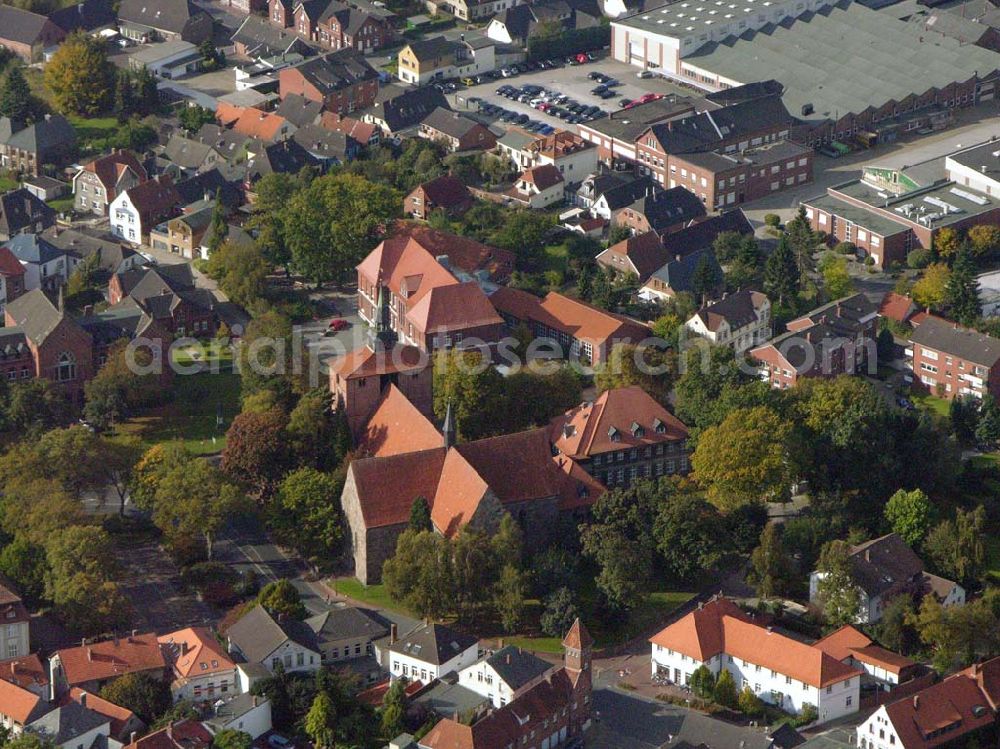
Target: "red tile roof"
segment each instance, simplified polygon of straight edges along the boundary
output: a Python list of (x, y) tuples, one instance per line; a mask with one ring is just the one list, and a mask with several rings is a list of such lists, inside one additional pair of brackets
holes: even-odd
[(354, 477), (365, 527), (369, 529), (407, 523), (414, 500), (422, 496), (431, 504), (435, 495), (445, 458), (445, 448), (440, 448), (399, 454), (391, 456), (356, 459), (351, 462), (349, 469), (349, 478)]
[(824, 687), (862, 673), (839, 661), (820, 649), (792, 639), (754, 623), (736, 605), (724, 598), (718, 598), (689, 613), (651, 638), (651, 643), (676, 651), (703, 662), (716, 655), (724, 653), (773, 670), (814, 687)]
[(455, 448), (468, 462), (496, 494), (500, 501), (505, 504), (555, 496), (559, 494), (563, 478), (552, 456), (547, 428), (538, 428), (459, 444)]
[(289, 122), (280, 115), (251, 108), (245, 108), (240, 115), (232, 124), (232, 130), (238, 133), (265, 141), (273, 141), (279, 138), (282, 130)]
[(212, 631), (206, 627), (190, 627), (161, 636), (158, 639), (170, 662), (176, 678), (180, 678), (233, 671), (235, 667), (234, 663), (230, 660)]
[(18, 260), (11, 250), (5, 245), (0, 248), (0, 275), (9, 277), (14, 276), (23, 276), (25, 273), (25, 269)]
[(38, 695), (19, 686), (4, 680), (0, 680), (0, 711), (19, 723), (23, 725), (40, 716), (39, 708), (43, 699)]
[(125, 167), (129, 168), (136, 173), (140, 181), (144, 181), (148, 178), (146, 170), (132, 152), (124, 150), (117, 150), (109, 154), (97, 158), (85, 165), (82, 169), (96, 174), (104, 188), (109, 191), (109, 195), (113, 194), (114, 188)]
[(363, 145), (367, 145), (371, 139), (378, 131), (378, 126), (352, 118), (342, 116), (332, 112), (322, 112), (319, 125), (325, 129), (345, 134)]
[(950, 743), (963, 736), (992, 724), (996, 717), (986, 697), (980, 689), (976, 680), (963, 671), (913, 695), (889, 704), (883, 707), (904, 749), (932, 749)]
[(426, 334), (444, 333), (471, 328), (502, 325), (503, 321), (476, 281), (470, 281), (462, 284), (441, 286), (433, 289), (411, 307), (409, 319), (417, 329)]
[(166, 663), (155, 635), (151, 633), (146, 633), (59, 650), (56, 654), (60, 661), (67, 683), (71, 686), (82, 684), (91, 681), (108, 679), (128, 673), (161, 670), (166, 669)]
[[(601, 453), (666, 442), (674, 442), (686, 439), (688, 435), (687, 427), (639, 386), (631, 386), (604, 391), (593, 403), (586, 402), (550, 421), (550, 438), (560, 452), (572, 458), (582, 458)], [(609, 433), (616, 430), (618, 441), (613, 441)], [(636, 425), (642, 430), (633, 430)]]
[(378, 405), (369, 420), (359, 444), (359, 454), (377, 457), (381, 457), (441, 447), (443, 443), (443, 437), (434, 424), (418, 410), (394, 384), (390, 384), (382, 396)]
[(863, 633), (850, 625), (846, 625), (814, 643), (813, 647), (820, 649), (839, 661), (845, 661), (849, 658), (881, 668), (897, 675), (916, 665), (914, 661), (877, 645)]
[(127, 749), (209, 749), (212, 743), (212, 735), (199, 721), (187, 719), (170, 724), (164, 728), (149, 734), (130, 744), (126, 745)]
[(625, 257), (630, 261), (641, 282), (645, 280), (669, 261), (671, 257), (664, 248), (660, 235), (656, 232), (652, 231), (630, 237), (611, 246), (597, 256), (598, 262), (623, 271), (631, 271), (621, 262), (614, 262), (613, 256)]
[(81, 699), (86, 694), (85, 707), (111, 720), (111, 735), (120, 736), (130, 720), (137, 719), (136, 713), (127, 708), (119, 706), (94, 694), (79, 688), (75, 687), (62, 696), (60, 704), (64, 705), (72, 701), (82, 704)]
[(885, 295), (880, 303), (879, 314), (883, 317), (895, 320), (901, 323), (907, 322), (913, 313), (917, 311), (917, 307), (910, 297), (889, 291)]
[(551, 164), (547, 164), (527, 169), (521, 175), (519, 179), (534, 185), (539, 191), (543, 191), (563, 182), (564, 180), (562, 174), (556, 166)]
[(128, 198), (141, 214), (157, 217), (167, 216), (182, 203), (181, 197), (176, 190), (170, 177), (164, 174), (135, 186), (127, 191)]
[(593, 645), (593, 640), (589, 632), (578, 617), (561, 643), (564, 648), (582, 650)]
[(466, 184), (456, 177), (449, 175), (444, 175), (433, 180), (420, 184), (415, 190), (422, 189), (430, 202), (445, 208), (453, 208), (472, 204), (473, 198)]
[(487, 245), (468, 238), (435, 229), (419, 222), (400, 220), (393, 225), (392, 236), (413, 238), (434, 257), (447, 255), (450, 267), (472, 275), (481, 270), (488, 271), (493, 280), (505, 280), (514, 269), (515, 261), (514, 253)]
[(37, 654), (31, 654), (26, 656), (0, 661), (0, 680), (14, 683), (26, 689), (33, 689), (37, 690), (49, 684), (48, 672)]
[(390, 349), (381, 348), (377, 351), (363, 345), (352, 351), (328, 361), (329, 370), (346, 379), (351, 379), (419, 370), (432, 365), (428, 354), (416, 347), (399, 344)]
[(479, 506), (491, 488), (464, 457), (455, 448), (447, 452), (431, 507), (431, 519), (436, 529), (445, 536), (451, 537), (463, 526), (470, 522)]
[(238, 121), (247, 108), (241, 106), (235, 105), (228, 102), (218, 102), (215, 113), (217, 120), (224, 128)]

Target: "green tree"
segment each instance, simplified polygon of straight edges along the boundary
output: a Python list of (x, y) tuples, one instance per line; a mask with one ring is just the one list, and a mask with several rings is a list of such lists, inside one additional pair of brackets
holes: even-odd
[(915, 489), (911, 491), (900, 489), (889, 499), (885, 507), (884, 514), (894, 533), (898, 534), (909, 546), (917, 546), (923, 539), (930, 527), (931, 518), (933, 509), (930, 501), (926, 494), (920, 489)]
[(341, 493), (346, 475), (345, 469), (339, 469), (332, 474), (323, 473), (309, 466), (290, 472), (281, 482), (275, 497), (275, 518), (272, 525), (284, 539), (308, 559), (316, 563), (332, 559), (337, 556), (344, 537), (344, 527), (337, 499)]
[(981, 317), (982, 311), (981, 302), (979, 296), (975, 265), (968, 250), (964, 247), (958, 254), (952, 267), (951, 273), (945, 288), (945, 301), (955, 319), (961, 324), (971, 326)]
[(119, 123), (123, 124), (128, 121), (130, 115), (134, 108), (134, 97), (132, 85), (132, 78), (128, 71), (122, 70), (118, 70), (115, 79), (115, 84), (113, 110), (118, 118)]
[(499, 620), (503, 629), (509, 633), (516, 632), (523, 619), (527, 586), (524, 573), (514, 564), (505, 564), (501, 570), (500, 577), (496, 585), (495, 603)]
[(394, 555), (383, 564), (382, 577), (386, 590), (393, 599), (401, 603), (420, 617), (438, 618), (452, 610), (455, 604), (453, 593), (454, 578), (451, 572), (451, 557), (448, 540), (433, 531), (417, 532), (408, 530), (400, 534)]
[(834, 629), (846, 624), (853, 624), (858, 616), (860, 601), (860, 595), (852, 574), (849, 555), (850, 549), (846, 541), (834, 540), (824, 546), (821, 552), (818, 567), (820, 574), (817, 593), (823, 607), (823, 612), (828, 626)]
[(800, 277), (795, 255), (786, 235), (782, 235), (776, 248), (772, 251), (765, 264), (763, 284), (765, 291), (778, 307), (793, 308), (795, 304), (800, 287)]
[(881, 618), (876, 627), (877, 640), (885, 647), (894, 652), (905, 654), (911, 653), (916, 645), (916, 634), (910, 623), (916, 613), (912, 597), (907, 594), (901, 594), (894, 597), (884, 605)]
[(4, 743), (5, 749), (56, 749), (56, 746), (51, 739), (32, 732), (26, 731)]
[(181, 108), (178, 117), (182, 128), (190, 134), (193, 134), (200, 130), (203, 125), (216, 123), (215, 116), (212, 111), (198, 105), (189, 103), (189, 105)]
[(853, 292), (853, 283), (848, 270), (848, 264), (845, 257), (828, 251), (823, 256), (820, 265), (824, 283), (824, 288), (829, 299), (837, 299), (847, 296)]
[(130, 605), (114, 581), (103, 579), (103, 575), (90, 575), (81, 571), (69, 577), (56, 580), (52, 593), (52, 600), (60, 617), (70, 628), (87, 636), (92, 636), (104, 632), (118, 630), (126, 627), (131, 617)]
[(499, 247), (516, 253), (518, 269), (532, 271), (537, 270), (541, 262), (547, 237), (555, 225), (554, 217), (548, 214), (530, 210), (518, 210), (508, 215), (506, 219), (497, 231), (493, 234), (491, 243)]
[(705, 501), (701, 494), (696, 491), (675, 489), (659, 500), (654, 516), (652, 532), (664, 571), (677, 580), (693, 584), (701, 574), (715, 570), (721, 560), (726, 541), (721, 530), (722, 521), (716, 508)]
[(599, 392), (631, 386), (639, 386), (661, 404), (668, 404), (677, 368), (676, 356), (672, 350), (664, 350), (651, 345), (636, 346), (630, 343), (618, 343), (613, 345), (605, 362), (598, 366), (595, 376), (595, 384)]
[(763, 702), (752, 690), (748, 684), (739, 694), (737, 700), (737, 707), (743, 714), (749, 717), (755, 717), (761, 714), (763, 710)]
[(400, 213), (401, 198), (396, 191), (384, 185), (372, 183), (356, 175), (331, 173), (313, 180), (309, 186), (293, 195), (285, 208), (286, 214), (283, 221), (285, 242), (289, 249), (295, 269), (317, 285), (332, 279), (345, 277), (385, 234), (389, 223)]
[[(270, 263), (258, 246), (252, 242), (224, 240), (212, 247), (207, 266), (207, 274), (218, 282), (220, 288), (232, 302), (252, 310), (260, 308), (266, 297), (267, 278), (271, 271)], [(228, 228), (222, 238), (227, 236)]]
[(396, 679), (390, 685), (383, 699), (380, 711), (381, 715), (380, 721), (381, 735), (389, 739), (396, 738), (405, 728), (403, 720), (407, 706), (406, 679)]
[[(1000, 228), (992, 224), (982, 224), (971, 227), (967, 232), (967, 236), (972, 252), (977, 256), (986, 256), (991, 255), (1000, 249)], [(0, 110), (2, 110), (2, 104), (0, 104)]]
[(983, 397), (979, 413), (979, 417), (975, 432), (976, 441), (981, 445), (991, 449), (995, 447), (1000, 439), (1000, 407), (993, 396), (988, 393)]
[(288, 421), (287, 415), (278, 408), (264, 413), (242, 413), (236, 416), (226, 434), (226, 444), (222, 453), (220, 468), (232, 481), (239, 481), (264, 502), (274, 493), (289, 464), (285, 427)]
[(303, 725), (305, 731), (317, 749), (333, 749), (335, 742), (336, 716), (333, 703), (328, 695), (324, 692), (319, 692), (315, 697), (309, 710), (305, 717)]
[(283, 615), (293, 619), (304, 619), (308, 613), (302, 602), (298, 591), (288, 579), (280, 579), (280, 580), (269, 583), (262, 588), (258, 595), (257, 602), (271, 613), (277, 615)]
[(714, 702), (725, 707), (734, 708), (737, 704), (737, 693), (735, 681), (728, 669), (723, 668), (720, 673), (715, 685), (714, 694)]
[(0, 575), (8, 579), (17, 581), (19, 592), (32, 609), (38, 604), (44, 595), (45, 579), (48, 573), (48, 562), (44, 548), (19, 535), (3, 547), (0, 553)]
[(950, 227), (944, 227), (935, 234), (933, 242), (933, 246), (939, 257), (945, 258), (950, 257), (958, 253), (961, 247), (961, 240), (956, 230)]
[(985, 522), (985, 508), (981, 505), (975, 509), (967, 511), (958, 507), (954, 520), (944, 520), (934, 527), (928, 535), (924, 545), (925, 550), (937, 571), (966, 585), (973, 584), (982, 568), (985, 557), (983, 534)]
[(66, 113), (92, 116), (107, 110), (111, 106), (115, 77), (115, 69), (108, 59), (104, 40), (79, 32), (74, 32), (64, 40), (44, 69), (44, 81), (60, 111)]
[(880, 331), (877, 338), (877, 354), (879, 363), (890, 363), (895, 357), (895, 339), (891, 330), (887, 327), (883, 327)]
[(713, 263), (710, 253), (703, 252), (695, 268), (692, 278), (692, 291), (696, 298), (703, 304), (712, 296), (723, 280), (720, 276), (717, 265)]
[(272, 173), (264, 176), (255, 184), (256, 199), (253, 206), (253, 211), (247, 223), (248, 227), (255, 232), (258, 245), (269, 262), (274, 265), (287, 267), (291, 258), (285, 239), (285, 220), (287, 216), (286, 207), (295, 193), (304, 186), (296, 176), (285, 173)]
[(914, 283), (911, 293), (915, 302), (922, 307), (933, 309), (940, 309), (945, 303), (947, 296), (947, 289), (950, 284), (951, 269), (944, 263), (935, 263), (928, 266), (921, 277)]
[(251, 735), (245, 732), (234, 729), (224, 729), (215, 734), (212, 740), (212, 749), (251, 749), (253, 743), (253, 739)]
[(571, 590), (564, 586), (556, 589), (543, 599), (544, 608), (539, 621), (544, 634), (554, 637), (561, 637), (567, 632), (579, 615)]
[(765, 598), (771, 598), (784, 592), (792, 561), (783, 546), (780, 526), (775, 523), (768, 523), (761, 534), (759, 544), (751, 556), (752, 577), (758, 596)]
[(61, 584), (81, 572), (97, 578), (110, 579), (115, 571), (115, 565), (108, 561), (114, 559), (113, 547), (110, 536), (101, 527), (77, 525), (67, 528), (52, 536), (46, 545), (46, 554), (49, 571), (46, 581), (46, 595), (50, 600), (54, 600), (56, 591)]
[[(114, 704), (132, 711), (147, 724), (151, 725), (171, 707), (173, 702), (169, 687), (162, 679), (156, 679), (145, 673), (127, 673), (112, 681), (102, 688), (100, 696)], [(229, 749), (240, 749), (234, 746)]]
[(789, 466), (789, 439), (791, 435), (791, 425), (770, 407), (760, 406), (749, 409), (738, 409), (730, 413), (718, 426), (709, 427), (701, 435), (691, 461), (696, 480), (705, 487), (708, 500), (724, 511), (731, 511), (745, 504), (766, 501), (784, 501), (789, 493), (792, 479)]
[(210, 255), (218, 250), (226, 240), (229, 232), (229, 227), (226, 218), (226, 209), (221, 199), (220, 190), (217, 188), (211, 221), (208, 231), (209, 237), (208, 250)]
[(457, 437), (462, 440), (479, 438), (490, 435), (495, 427), (498, 414), (504, 413), (504, 385), (502, 377), (479, 352), (452, 350), (439, 351), (435, 356), (433, 378), (434, 414), (440, 420), (444, 419), (450, 405), (456, 425)]
[(40, 106), (36, 98), (32, 94), (19, 64), (9, 65), (0, 90), (0, 116), (7, 117), (16, 122), (26, 124), (35, 118)]
[(303, 395), (289, 414), (286, 430), (292, 452), (300, 465), (326, 471), (332, 470), (341, 464), (351, 447), (351, 435), (344, 408), (334, 410), (329, 388), (314, 388)]
[(703, 664), (692, 673), (688, 684), (696, 696), (703, 699), (709, 700), (713, 699), (716, 685), (716, 677), (708, 667)]
[(429, 505), (426, 498), (419, 496), (412, 502), (408, 528), (416, 532), (429, 531), (433, 530), (432, 525)]
[(749, 286), (754, 286), (760, 283), (762, 276), (761, 252), (757, 242), (753, 236), (745, 236), (740, 238), (736, 251), (729, 264), (726, 274), (726, 282), (731, 289), (736, 290)]

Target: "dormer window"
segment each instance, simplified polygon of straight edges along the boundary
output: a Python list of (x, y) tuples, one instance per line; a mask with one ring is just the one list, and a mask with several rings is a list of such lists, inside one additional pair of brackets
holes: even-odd
[(634, 438), (640, 438), (644, 435), (644, 431), (643, 427), (636, 422), (633, 422), (631, 426), (631, 432)]
[(654, 418), (652, 425), (656, 433), (661, 434), (666, 432), (666, 427), (665, 423), (658, 418)]
[(620, 433), (616, 427), (613, 426), (608, 429), (608, 435), (609, 439), (613, 442), (621, 442), (621, 437)]

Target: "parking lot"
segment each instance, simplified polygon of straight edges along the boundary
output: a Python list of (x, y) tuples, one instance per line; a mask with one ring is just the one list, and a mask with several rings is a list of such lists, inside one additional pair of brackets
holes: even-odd
[[(476, 111), (476, 107), (467, 105), (469, 98), (478, 98), (485, 102), (519, 114), (525, 114), (534, 120), (559, 129), (573, 129), (572, 124), (533, 108), (529, 104), (508, 99), (496, 94), (497, 89), (506, 84), (519, 88), (526, 85), (538, 86), (564, 95), (581, 105), (597, 107), (604, 112), (619, 110), (621, 99), (635, 100), (648, 93), (690, 95), (695, 92), (659, 77), (641, 79), (637, 76), (638, 68), (603, 57), (594, 62), (570, 66), (561, 61), (560, 66), (550, 69), (532, 71), (508, 78), (500, 78), (469, 87), (462, 87), (451, 96), (457, 110), (465, 111), (488, 124), (495, 123), (503, 128), (510, 127), (497, 117)], [(593, 72), (599, 72), (618, 80), (620, 85), (613, 87), (614, 97), (603, 100), (591, 92), (599, 83), (588, 76)]]

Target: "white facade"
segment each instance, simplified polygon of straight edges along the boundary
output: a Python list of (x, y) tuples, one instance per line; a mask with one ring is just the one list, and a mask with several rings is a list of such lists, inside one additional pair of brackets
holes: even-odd
[(700, 316), (696, 314), (686, 322), (685, 327), (697, 335), (707, 339), (715, 344), (728, 346), (734, 349), (736, 354), (740, 354), (756, 346), (764, 343), (771, 337), (770, 318), (770, 302), (766, 300), (757, 311), (756, 320), (733, 330), (727, 320), (722, 320), (715, 331), (709, 330)]
[(890, 719), (884, 704), (864, 722), (857, 727), (857, 745), (865, 749), (906, 749)]
[(215, 733), (229, 729), (240, 731), (249, 734), (254, 740), (271, 730), (273, 726), (270, 700), (263, 698), (254, 697), (256, 704), (242, 714), (222, 722), (217, 715), (215, 721), (210, 721), (205, 724)]
[[(989, 195), (996, 196), (1000, 195), (1000, 182), (988, 173), (959, 163), (950, 156), (945, 159), (945, 166), (947, 177), (961, 186)], [(995, 154), (1000, 153), (1000, 143), (996, 143), (996, 150), (988, 155), (995, 161), (999, 157)]]
[(29, 642), (29, 621), (19, 621), (0, 625), (0, 660), (5, 660), (30, 655)]
[(135, 244), (141, 244), (143, 232), (140, 215), (130, 199), (127, 192), (123, 192), (116, 197), (109, 206), (109, 217), (112, 233), (117, 237)]
[[(474, 644), (451, 659), (439, 665), (430, 663), (412, 655), (394, 652), (390, 650), (386, 651), (382, 664), (384, 668), (388, 666), (392, 679), (403, 677), (412, 680), (418, 680), (425, 684), (453, 671), (458, 672), (477, 661), (479, 657), (478, 644)], [(387, 665), (385, 659), (390, 660)]]
[(400, 63), (397, 74), (402, 82), (419, 86), (438, 80), (473, 76), (490, 72), (496, 69), (496, 50), (493, 44), (472, 44), (464, 42), (464, 53), (451, 59), (439, 68), (430, 68), (427, 63), (418, 62), (417, 69), (403, 65), (402, 54), (400, 52)]
[(519, 689), (515, 689), (502, 678), (485, 658), (462, 670), (459, 674), (459, 685), (488, 698), (495, 708), (502, 707), (544, 679), (545, 673), (522, 685)]
[(262, 665), (272, 673), (275, 673), (280, 662), (285, 672), (313, 672), (321, 668), (321, 655), (289, 639), (270, 654), (262, 661)]
[(858, 711), (860, 696), (860, 676), (856, 675), (824, 687), (818, 687), (801, 681), (765, 666), (744, 660), (725, 653), (716, 655), (703, 664), (684, 654), (653, 644), (652, 649), (652, 674), (665, 674), (677, 684), (687, 684), (696, 669), (705, 664), (717, 678), (723, 667), (731, 673), (738, 691), (747, 686), (761, 699), (791, 713), (797, 714), (808, 704), (815, 706), (819, 715), (819, 722), (826, 722)]
[(239, 693), (239, 688), (235, 666), (234, 668), (205, 674), (194, 674), (174, 681), (171, 686), (171, 692), (175, 702), (183, 700), (198, 702), (223, 698)]

